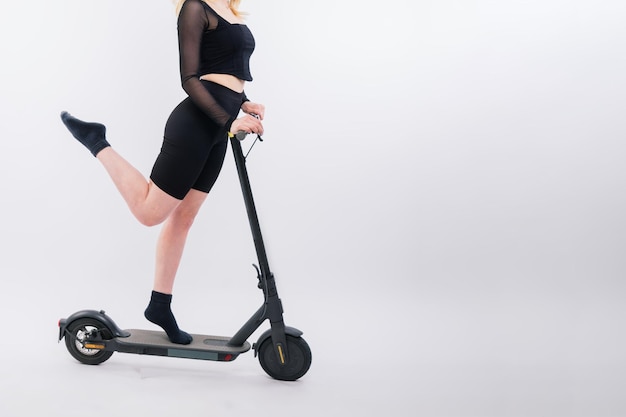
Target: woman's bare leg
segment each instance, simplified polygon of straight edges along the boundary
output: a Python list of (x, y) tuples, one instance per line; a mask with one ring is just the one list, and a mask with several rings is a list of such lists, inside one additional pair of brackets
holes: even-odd
[(152, 226), (164, 221), (180, 203), (180, 201), (161, 190), (156, 185), (149, 181), (111, 147), (106, 138), (106, 127), (100, 123), (83, 121), (64, 111), (61, 115), (61, 119), (73, 136), (80, 142), (102, 163), (133, 214), (143, 225)]
[(111, 147), (106, 147), (97, 154), (97, 158), (103, 165), (134, 216), (138, 219), (139, 222), (147, 226), (152, 226), (162, 223), (174, 210), (182, 201), (169, 195), (159, 188), (151, 181), (146, 180), (144, 176)]
[(166, 220), (163, 227), (157, 243), (156, 264), (154, 286), (150, 302), (144, 314), (147, 319), (163, 328), (172, 342), (186, 345), (192, 341), (192, 337), (180, 329), (171, 310), (172, 292), (174, 282), (189, 230), (202, 204), (208, 194), (192, 189)]
[(153, 290), (163, 293), (168, 294), (172, 293), (175, 278), (180, 262), (189, 230), (201, 206), (206, 199), (208, 194), (197, 190), (192, 189), (183, 200), (181, 204), (177, 206), (164, 223), (157, 244), (154, 286)]

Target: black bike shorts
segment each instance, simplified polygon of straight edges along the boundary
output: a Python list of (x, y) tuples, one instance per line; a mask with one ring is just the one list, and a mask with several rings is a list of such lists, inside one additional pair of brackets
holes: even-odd
[[(160, 189), (177, 199), (182, 200), (191, 188), (208, 193), (217, 179), (222, 167), (228, 143), (227, 130), (214, 122), (188, 97), (174, 109), (169, 117), (165, 128), (163, 145), (153, 167), (150, 178)], [(209, 81), (202, 81), (203, 85), (216, 100), (233, 118), (237, 116), (242, 102), (243, 94)]]

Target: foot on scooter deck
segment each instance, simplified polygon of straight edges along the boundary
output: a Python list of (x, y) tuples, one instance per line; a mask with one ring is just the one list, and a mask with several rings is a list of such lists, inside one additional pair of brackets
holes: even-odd
[(226, 337), (192, 334), (193, 340), (190, 344), (186, 345), (175, 344), (170, 342), (165, 332), (136, 329), (127, 329), (126, 331), (131, 335), (127, 337), (114, 339), (116, 346), (114, 350), (121, 352), (162, 356), (219, 361), (232, 361), (240, 354), (246, 352), (251, 348), (250, 344), (246, 342), (241, 346), (229, 346), (227, 342), (231, 339)]

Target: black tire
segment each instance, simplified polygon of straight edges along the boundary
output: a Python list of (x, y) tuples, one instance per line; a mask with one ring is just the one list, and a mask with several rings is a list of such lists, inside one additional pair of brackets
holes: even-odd
[(65, 340), (66, 346), (70, 354), (81, 363), (91, 365), (97, 365), (105, 361), (111, 357), (114, 352), (96, 349), (88, 349), (84, 347), (83, 342), (88, 333), (99, 330), (103, 339), (112, 339), (112, 333), (101, 321), (90, 318), (81, 318), (69, 324), (65, 336)]
[(273, 345), (271, 337), (263, 341), (258, 351), (259, 361), (264, 371), (274, 379), (288, 381), (294, 381), (306, 374), (310, 367), (312, 360), (312, 356), (310, 348), (303, 338), (286, 335), (287, 348), (289, 357), (287, 365), (281, 366), (273, 349)]

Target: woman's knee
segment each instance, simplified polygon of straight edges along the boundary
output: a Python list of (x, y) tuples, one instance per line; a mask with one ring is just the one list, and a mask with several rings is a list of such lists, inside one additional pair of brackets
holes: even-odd
[(144, 200), (131, 206), (131, 210), (136, 218), (142, 225), (150, 227), (161, 224), (172, 215), (173, 212), (181, 205), (182, 201), (174, 197), (167, 194), (152, 182), (150, 182), (149, 187), (148, 194)]
[(137, 213), (134, 213), (136, 218), (141, 224), (145, 226), (150, 227), (156, 226), (164, 222), (168, 217), (168, 215), (164, 213), (156, 213), (141, 212)]
[(194, 222), (197, 212), (193, 210), (183, 208), (179, 206), (170, 216), (168, 220), (174, 226), (179, 229), (186, 230), (190, 229)]
[(206, 198), (207, 193), (192, 189), (188, 193), (183, 201), (174, 210), (170, 216), (169, 220), (179, 228), (184, 229), (188, 229), (192, 226), (200, 208)]

